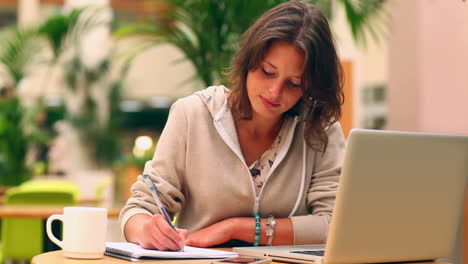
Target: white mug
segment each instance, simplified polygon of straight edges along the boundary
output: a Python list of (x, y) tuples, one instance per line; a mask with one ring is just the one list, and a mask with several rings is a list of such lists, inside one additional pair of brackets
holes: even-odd
[[(51, 241), (58, 245), (64, 251), (64, 257), (84, 259), (98, 259), (103, 257), (105, 248), (107, 225), (107, 208), (81, 207), (64, 207), (64, 214), (56, 214), (52, 215), (47, 219), (46, 226), (47, 234)], [(63, 222), (63, 239), (62, 241), (56, 238), (52, 232), (51, 224), (55, 220), (59, 220)]]

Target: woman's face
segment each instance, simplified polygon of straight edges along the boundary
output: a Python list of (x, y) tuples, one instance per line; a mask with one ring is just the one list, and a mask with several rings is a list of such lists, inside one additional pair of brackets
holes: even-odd
[(277, 120), (287, 111), (296, 104), (303, 94), (301, 77), (303, 72), (304, 62), (304, 54), (301, 50), (294, 46), (282, 41), (276, 41), (271, 44), (265, 55), (265, 56), (258, 69), (248, 72), (247, 79), (247, 93), (253, 109), (254, 118), (260, 117), (266, 119)]

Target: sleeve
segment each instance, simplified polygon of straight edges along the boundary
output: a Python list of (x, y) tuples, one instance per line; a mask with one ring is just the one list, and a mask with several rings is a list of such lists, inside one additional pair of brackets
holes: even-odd
[(325, 153), (316, 153), (311, 181), (306, 198), (308, 207), (311, 214), (300, 216), (295, 216), (291, 218), (294, 230), (294, 244), (308, 244), (325, 243), (327, 238), (335, 201), (343, 159), (345, 146), (345, 141), (341, 126), (338, 121), (327, 130), (329, 142)]
[[(161, 200), (171, 216), (181, 210), (185, 202), (185, 198), (182, 191), (184, 182), (185, 172), (185, 164), (187, 125), (187, 120), (185, 115), (183, 102), (179, 100), (172, 105), (170, 110), (167, 122), (160, 137), (152, 160), (145, 163), (144, 174), (148, 174), (155, 182), (161, 194)], [(119, 219), (122, 232), (123, 233), (125, 225), (130, 218), (137, 214), (142, 214), (153, 215), (160, 212), (149, 190), (140, 175), (131, 188), (132, 195), (128, 200), (126, 204), (120, 213)]]

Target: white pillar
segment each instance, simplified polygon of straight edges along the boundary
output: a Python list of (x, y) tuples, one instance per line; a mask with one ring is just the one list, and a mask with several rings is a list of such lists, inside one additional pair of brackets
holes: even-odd
[[(110, 36), (110, 23), (112, 19), (112, 9), (111, 11), (109, 0), (65, 0), (64, 7), (65, 11), (69, 11), (76, 8), (91, 7), (91, 9), (85, 11), (80, 18), (85, 20), (95, 15), (93, 22), (99, 24), (93, 26), (89, 31), (82, 35), (80, 40), (81, 50), (80, 56), (86, 69), (96, 69), (108, 57), (112, 47), (112, 42)], [(109, 100), (108, 102), (109, 92), (107, 88), (97, 84), (94, 86), (99, 86), (101, 87), (90, 88), (91, 95), (98, 103), (97, 115), (101, 124), (105, 124), (108, 119), (109, 113)], [(72, 98), (64, 100), (75, 101), (75, 97), (76, 93), (73, 93)], [(76, 111), (81, 111), (82, 105), (78, 103)], [(72, 113), (76, 110), (69, 109)]]
[[(468, 5), (465, 1), (449, 1), (441, 0), (421, 1), (394, 0), (389, 2), (392, 21), (389, 42), (389, 78), (388, 101), (388, 128), (394, 130), (403, 130), (441, 133), (468, 134)], [(461, 228), (457, 235), (457, 242), (451, 263), (462, 263), (462, 244), (467, 242), (467, 238), (462, 239)], [(464, 228), (468, 228), (468, 220), (464, 219)]]
[(18, 24), (22, 27), (28, 26), (37, 25), (37, 24), (39, 20), (39, 13), (40, 1), (38, 0), (19, 0), (18, 3), (18, 8), (17, 12), (18, 20)]
[[(82, 58), (85, 65), (89, 68), (93, 68), (99, 65), (100, 62), (107, 56), (110, 51), (111, 44), (110, 37), (110, 26), (102, 25), (93, 28), (91, 31), (87, 32), (85, 36), (81, 40), (83, 52)], [(98, 21), (103, 21), (110, 22), (112, 18), (112, 14), (109, 0), (64, 0), (64, 10), (70, 10), (76, 8), (90, 7), (103, 8), (102, 12), (99, 13)]]
[(468, 43), (468, 4), (462, 1), (447, 1), (443, 0), (421, 1), (394, 0), (390, 2), (392, 23), (389, 41), (389, 79), (388, 102), (388, 129), (463, 134), (468, 134)]

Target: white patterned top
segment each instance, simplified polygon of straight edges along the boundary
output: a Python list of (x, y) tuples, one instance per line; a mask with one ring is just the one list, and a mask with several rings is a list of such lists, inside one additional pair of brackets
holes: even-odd
[(255, 184), (256, 188), (255, 188), (257, 196), (258, 196), (261, 190), (269, 175), (269, 172), (274, 163), (274, 161), (280, 148), (282, 141), (286, 120), (285, 120), (282, 127), (275, 140), (269, 148), (261, 155), (259, 159), (252, 164), (249, 168)]

